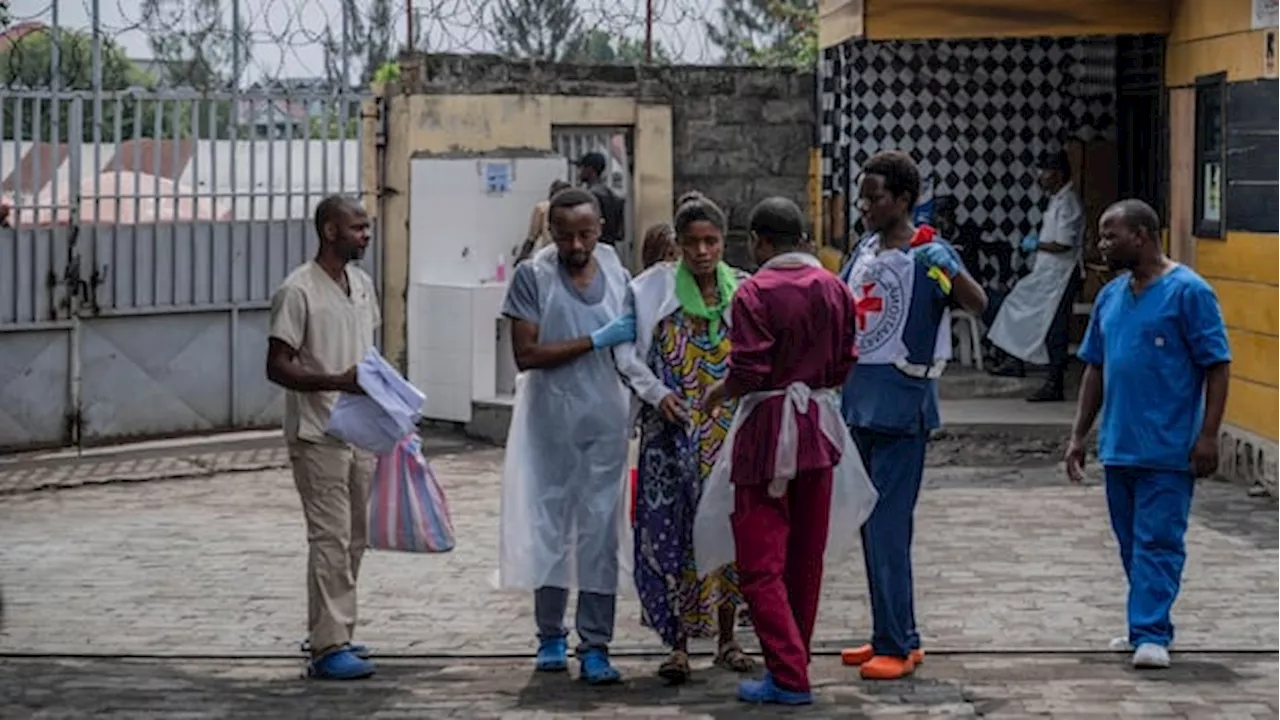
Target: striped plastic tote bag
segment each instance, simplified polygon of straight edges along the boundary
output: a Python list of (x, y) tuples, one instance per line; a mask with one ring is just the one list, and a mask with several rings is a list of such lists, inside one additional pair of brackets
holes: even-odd
[(421, 439), (415, 432), (400, 440), (392, 451), (379, 457), (369, 497), (368, 511), (369, 547), (375, 549), (422, 553), (440, 553), (452, 550), (455, 544), (454, 531), (445, 495), (421, 449)]

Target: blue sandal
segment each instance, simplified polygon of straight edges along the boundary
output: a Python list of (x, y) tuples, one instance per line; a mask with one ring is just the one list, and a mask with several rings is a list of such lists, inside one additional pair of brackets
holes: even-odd
[(567, 644), (565, 638), (552, 638), (541, 641), (536, 657), (536, 670), (540, 672), (563, 672), (568, 669)]
[(805, 692), (789, 691), (778, 687), (774, 682), (770, 673), (766, 672), (762, 680), (744, 680), (739, 683), (738, 690), (738, 699), (744, 702), (755, 704), (774, 704), (786, 706), (797, 706), (813, 704), (813, 696), (811, 692)]
[(581, 658), (580, 679), (593, 686), (611, 685), (621, 682), (621, 674), (610, 662), (607, 652), (599, 649), (592, 649), (585, 652)]

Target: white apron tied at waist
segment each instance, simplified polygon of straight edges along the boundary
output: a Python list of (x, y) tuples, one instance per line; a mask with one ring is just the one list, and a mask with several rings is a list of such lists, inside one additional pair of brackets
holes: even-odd
[(703, 487), (694, 524), (695, 563), (700, 576), (705, 576), (734, 561), (736, 554), (731, 518), (735, 503), (732, 476), (734, 443), (741, 427), (754, 411), (768, 398), (785, 396), (775, 454), (775, 469), (768, 489), (769, 495), (776, 498), (785, 496), (790, 483), (797, 476), (799, 444), (796, 414), (810, 411), (810, 399), (819, 415), (819, 426), (823, 434), (843, 454), (834, 468), (827, 559), (841, 559), (852, 547), (861, 527), (873, 510), (878, 498), (858, 452), (838, 410), (838, 395), (835, 389), (814, 390), (806, 384), (797, 382), (782, 390), (760, 391), (743, 396), (714, 466)]
[(797, 413), (804, 414), (808, 412), (811, 400), (815, 400), (819, 414), (819, 423), (823, 433), (836, 448), (844, 448), (841, 433), (849, 434), (838, 412), (838, 396), (834, 388), (815, 391), (805, 383), (795, 381), (784, 390), (751, 393), (743, 397), (742, 405), (750, 404), (750, 408), (746, 413), (741, 411), (735, 416), (734, 425), (744, 422), (752, 410), (767, 398), (785, 396), (783, 404), (776, 451), (774, 476), (769, 485), (769, 494), (776, 498), (785, 496), (789, 483), (797, 476), (798, 458), (798, 427), (796, 417)]

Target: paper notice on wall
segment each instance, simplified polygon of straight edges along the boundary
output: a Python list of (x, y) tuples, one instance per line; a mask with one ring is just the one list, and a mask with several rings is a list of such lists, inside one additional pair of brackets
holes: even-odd
[(1280, 22), (1280, 0), (1252, 0), (1252, 30), (1277, 27)]
[(484, 189), (487, 194), (505, 194), (511, 190), (512, 174), (511, 162), (490, 162), (484, 164), (483, 173)]

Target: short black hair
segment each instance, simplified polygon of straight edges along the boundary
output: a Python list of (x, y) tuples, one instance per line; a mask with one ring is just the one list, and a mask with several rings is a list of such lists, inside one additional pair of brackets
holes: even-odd
[(921, 181), (918, 167), (909, 154), (896, 150), (886, 150), (872, 155), (861, 167), (863, 175), (876, 175), (883, 178), (885, 189), (895, 197), (908, 196), (908, 210), (913, 211), (920, 194)]
[(1071, 180), (1072, 172), (1069, 157), (1065, 150), (1060, 150), (1056, 151), (1048, 151), (1041, 154), (1037, 162), (1037, 167), (1042, 170), (1057, 171), (1067, 180)]
[(1161, 222), (1157, 211), (1149, 204), (1139, 199), (1130, 198), (1118, 201), (1109, 206), (1102, 216), (1105, 218), (1114, 217), (1122, 222), (1132, 230), (1142, 229), (1146, 231), (1149, 237), (1158, 242), (1161, 235)]
[(804, 238), (805, 230), (804, 216), (798, 205), (790, 199), (775, 196), (766, 199), (757, 204), (750, 214), (749, 229), (758, 236), (769, 241), (773, 246), (788, 247), (798, 247)]
[(599, 174), (603, 174), (607, 166), (607, 161), (603, 153), (595, 151), (584, 154), (579, 160), (577, 165), (581, 167), (587, 167), (593, 169)]
[(339, 217), (356, 210), (363, 210), (362, 206), (357, 205), (353, 199), (342, 195), (330, 195), (317, 204), (314, 214), (314, 225), (318, 238), (324, 239), (324, 228), (328, 223), (337, 221)]
[(600, 213), (600, 207), (595, 195), (586, 189), (569, 187), (551, 196), (548, 212), (548, 220), (552, 217), (556, 210), (573, 208), (583, 205), (590, 205), (598, 217)]
[[(726, 216), (719, 206), (709, 199), (699, 193), (681, 203), (676, 212), (673, 223), (677, 235), (681, 237), (692, 223), (700, 221), (709, 222), (723, 233), (727, 227)], [(689, 197), (688, 193), (683, 197)]]

